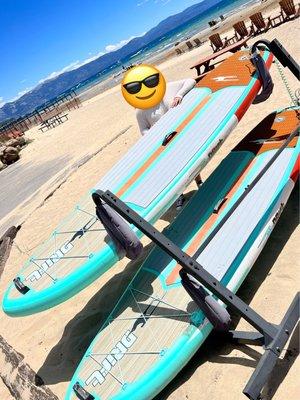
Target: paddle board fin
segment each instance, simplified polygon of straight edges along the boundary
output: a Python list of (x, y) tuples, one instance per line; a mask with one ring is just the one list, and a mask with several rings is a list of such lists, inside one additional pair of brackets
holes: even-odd
[(94, 400), (95, 398), (95, 397), (86, 391), (79, 383), (80, 382), (76, 382), (76, 383), (73, 387), (74, 392), (79, 399), (82, 400)]
[(133, 260), (137, 259), (143, 250), (143, 246), (136, 234), (133, 231), (125, 220), (116, 212), (109, 206), (101, 201), (99, 195), (96, 190), (92, 195), (93, 200), (96, 206), (96, 214), (102, 223), (106, 230), (109, 236), (112, 240), (116, 246), (119, 257), (122, 258), (126, 255), (129, 259)]
[(263, 102), (269, 98), (272, 93), (274, 86), (271, 76), (267, 67), (262, 57), (258, 53), (254, 53), (252, 56), (251, 60), (255, 67), (259, 75), (259, 79), (260, 79), (262, 85), (262, 89), (260, 93), (257, 95), (253, 101), (253, 104), (257, 104), (261, 102)]
[(228, 312), (213, 296), (209, 294), (203, 286), (192, 276), (187, 274), (182, 268), (179, 273), (182, 281), (182, 285), (191, 297), (203, 312), (207, 318), (212, 324), (216, 330), (221, 331), (228, 331), (231, 322), (231, 318)]

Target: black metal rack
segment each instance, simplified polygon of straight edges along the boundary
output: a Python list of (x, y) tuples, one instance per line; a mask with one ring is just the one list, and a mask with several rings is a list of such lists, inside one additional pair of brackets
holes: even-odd
[[(97, 196), (118, 213), (127, 221), (135, 226), (182, 266), (184, 272), (191, 275), (219, 299), (247, 321), (247, 322), (257, 330), (252, 332), (236, 331), (229, 331), (229, 337), (236, 342), (263, 346), (265, 350), (253, 373), (243, 391), (250, 400), (258, 400), (271, 372), (274, 368), (284, 346), (288, 340), (299, 319), (300, 301), (300, 292), (296, 294), (280, 324), (276, 325), (266, 320), (240, 298), (226, 287), (199, 264), (196, 259), (224, 223), (240, 203), (248, 194), (271, 165), (294, 137), (299, 134), (299, 126), (291, 134), (260, 173), (249, 186), (227, 215), (219, 223), (192, 257), (187, 254), (117, 197), (109, 191), (98, 191), (93, 194), (94, 202)], [(266, 45), (284, 67), (288, 67), (291, 72), (299, 79), (300, 73), (299, 66), (278, 40), (274, 39), (273, 41), (259, 40), (251, 48), (254, 53), (259, 44)]]
[(265, 351), (250, 379), (242, 392), (251, 400), (258, 400), (263, 387), (264, 387), (271, 372), (274, 369), (276, 362), (299, 319), (300, 293), (296, 295), (280, 324), (276, 325), (267, 321), (234, 293), (224, 286), (213, 276), (207, 271), (192, 257), (187, 254), (117, 197), (109, 191), (104, 192), (99, 190), (97, 193), (102, 200), (122, 216), (126, 220), (135, 226), (163, 250), (181, 265), (185, 272), (191, 275), (210, 291), (219, 299), (229, 306), (257, 330), (257, 332), (230, 331), (230, 335), (233, 340), (242, 343), (260, 345), (264, 347)]
[(265, 45), (270, 51), (278, 60), (282, 65), (283, 67), (287, 67), (298, 80), (299, 80), (300, 76), (300, 72), (299, 65), (293, 58), (280, 42), (276, 39), (269, 41), (265, 39), (259, 39), (259, 40), (255, 42), (252, 46), (252, 50), (251, 48), (252, 53), (256, 51), (256, 50), (260, 44)]

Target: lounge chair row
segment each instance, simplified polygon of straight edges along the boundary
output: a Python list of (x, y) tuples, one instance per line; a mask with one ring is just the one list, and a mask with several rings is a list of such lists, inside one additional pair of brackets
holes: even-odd
[[(185, 43), (187, 47), (187, 50), (191, 50), (202, 45), (204, 42), (197, 38), (196, 38), (192, 40), (187, 40)], [(176, 53), (179, 55), (185, 52), (182, 48), (175, 48)]]
[[(245, 21), (239, 21), (233, 25), (234, 30), (234, 34), (231, 38), (226, 37), (222, 38), (218, 33), (214, 34), (209, 37), (210, 43), (214, 53), (215, 52), (219, 51), (245, 38), (251, 37), (267, 31), (267, 30), (284, 22), (299, 17), (300, 11), (299, 3), (296, 8), (293, 0), (279, 0), (280, 10), (278, 15), (265, 18), (260, 11), (250, 16), (251, 25), (247, 27)], [(187, 47), (186, 50), (191, 50), (202, 45), (204, 42), (197, 38), (194, 39), (186, 40), (185, 43)], [(185, 52), (185, 49), (177, 47), (178, 42), (175, 46), (175, 52), (179, 55)]]
[(239, 21), (233, 25), (234, 30), (234, 34), (231, 38), (226, 37), (222, 39), (218, 33), (210, 36), (209, 39), (211, 43), (211, 46), (214, 52), (218, 51), (246, 37), (254, 36), (266, 31), (271, 28), (280, 24), (286, 21), (299, 17), (299, 13), (300, 7), (297, 9), (293, 1), (294, 0), (282, 0), (279, 2), (280, 8), (280, 13), (274, 17), (270, 17), (264, 18), (261, 12), (256, 13), (250, 16), (251, 25), (247, 27), (244, 21)]

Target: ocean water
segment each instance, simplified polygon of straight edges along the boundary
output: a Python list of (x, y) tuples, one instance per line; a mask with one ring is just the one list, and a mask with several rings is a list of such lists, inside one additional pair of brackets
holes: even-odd
[(106, 80), (107, 78), (120, 75), (122, 71), (122, 66), (126, 66), (143, 62), (148, 59), (174, 46), (174, 44), (190, 37), (209, 27), (208, 22), (219, 17), (221, 14), (225, 17), (233, 13), (250, 5), (260, 2), (260, 0), (228, 0), (220, 5), (220, 6), (206, 12), (171, 31), (164, 36), (149, 44), (134, 54), (121, 60), (95, 75), (75, 86), (73, 89), (79, 94), (85, 91), (93, 86)]

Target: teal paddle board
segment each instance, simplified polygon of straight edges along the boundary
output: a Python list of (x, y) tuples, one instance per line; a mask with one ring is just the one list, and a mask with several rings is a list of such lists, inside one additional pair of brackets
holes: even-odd
[[(179, 274), (180, 266), (156, 246), (142, 265), (86, 352), (73, 377), (64, 400), (76, 400), (84, 398), (91, 400), (151, 400), (172, 380), (196, 352), (212, 330), (212, 325), (192, 300), (182, 286)], [(280, 216), (299, 175), (299, 155), (300, 145), (299, 136), (296, 136), (278, 156), (258, 182), (237, 207), (196, 260), (233, 292), (237, 291), (263, 248)], [(233, 206), (248, 186), (255, 178), (299, 124), (300, 108), (290, 108), (270, 114), (237, 145), (205, 182), (170, 226), (164, 231), (165, 235), (192, 256), (216, 225)], [(80, 393), (88, 396), (80, 398)]]

